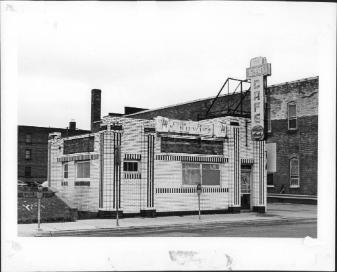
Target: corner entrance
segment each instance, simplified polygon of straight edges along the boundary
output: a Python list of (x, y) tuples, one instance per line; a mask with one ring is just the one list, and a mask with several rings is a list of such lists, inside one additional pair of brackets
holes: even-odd
[(250, 199), (251, 171), (251, 167), (242, 165), (241, 168), (241, 209), (250, 209)]

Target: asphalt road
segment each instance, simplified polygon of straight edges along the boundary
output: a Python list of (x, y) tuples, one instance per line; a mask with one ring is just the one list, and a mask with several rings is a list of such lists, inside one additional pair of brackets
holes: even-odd
[(232, 226), (213, 225), (211, 226), (200, 226), (192, 228), (181, 227), (156, 229), (124, 230), (120, 232), (103, 230), (98, 230), (93, 232), (81, 233), (72, 233), (71, 236), (96, 237), (175, 237), (248, 237), (266, 237), (279, 238), (283, 237), (296, 238), (302, 238), (309, 236), (313, 238), (317, 238), (317, 223), (307, 222), (309, 223), (289, 223), (273, 225), (254, 225)]

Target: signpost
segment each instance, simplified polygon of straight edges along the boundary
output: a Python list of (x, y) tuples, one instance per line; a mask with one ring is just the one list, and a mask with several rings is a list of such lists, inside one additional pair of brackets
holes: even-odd
[(37, 213), (38, 219), (38, 231), (41, 231), (40, 225), (41, 217), (41, 200), (43, 196), (42, 187), (40, 186), (39, 185), (37, 193), (38, 205), (38, 215)]
[(271, 75), (271, 64), (267, 62), (266, 57), (257, 57), (250, 60), (250, 67), (246, 69), (246, 75), (247, 79), (251, 79), (251, 111), (252, 133), (251, 131), (253, 141), (261, 141), (265, 139), (264, 130), (264, 118), (265, 90), (267, 86), (267, 76)]
[(199, 216), (199, 220), (201, 220), (201, 215), (200, 202), (200, 198), (202, 190), (201, 184), (197, 184), (197, 188), (196, 191), (197, 189), (198, 198), (198, 202)]

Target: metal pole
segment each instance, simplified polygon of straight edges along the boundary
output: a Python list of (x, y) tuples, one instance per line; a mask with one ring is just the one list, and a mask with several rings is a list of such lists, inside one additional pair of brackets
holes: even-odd
[(198, 194), (198, 200), (199, 214), (199, 220), (201, 220), (201, 215), (200, 202), (200, 194)]
[(119, 217), (118, 212), (119, 204), (119, 174), (118, 174), (120, 170), (119, 167), (120, 167), (119, 160), (119, 151), (117, 146), (115, 154), (116, 154), (115, 162), (117, 157), (117, 172), (116, 177), (118, 177), (117, 179), (116, 186), (116, 226), (119, 226)]
[(38, 198), (38, 231), (40, 231), (41, 230), (40, 225), (40, 218), (41, 220), (40, 216), (41, 210), (40, 208), (41, 204), (41, 200), (42, 199)]

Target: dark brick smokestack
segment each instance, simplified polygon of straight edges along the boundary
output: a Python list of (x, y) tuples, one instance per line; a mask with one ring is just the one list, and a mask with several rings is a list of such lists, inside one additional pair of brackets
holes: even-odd
[(92, 89), (91, 94), (91, 131), (94, 132), (99, 130), (100, 123), (101, 117), (101, 90), (99, 89)]
[(73, 130), (72, 131), (76, 130), (76, 124), (75, 120), (72, 119), (69, 123), (69, 130)]

